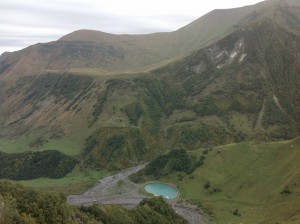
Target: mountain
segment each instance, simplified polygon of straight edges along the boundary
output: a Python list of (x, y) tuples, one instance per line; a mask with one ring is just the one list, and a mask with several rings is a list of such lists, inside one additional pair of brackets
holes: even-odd
[[(76, 171), (87, 172), (91, 170), (117, 171), (153, 159), (150, 171), (155, 169), (160, 180), (176, 183), (182, 193), (181, 198), (194, 202), (212, 216), (212, 220), (241, 223), (299, 223), (298, 207), (299, 201), (299, 176), (297, 160), (299, 156), (300, 114), (300, 0), (268, 0), (255, 5), (234, 9), (213, 11), (177, 31), (144, 35), (116, 35), (95, 31), (84, 30), (76, 31), (50, 43), (37, 44), (17, 52), (1, 54), (0, 59), (0, 145), (2, 165), (7, 164), (9, 172), (2, 172), (2, 176), (11, 179), (29, 179), (39, 177), (55, 177), (64, 175), (76, 166)], [(82, 217), (93, 215), (87, 210), (74, 211)], [(3, 192), (5, 204), (10, 197)], [(161, 159), (169, 161), (161, 168)], [(92, 208), (97, 214), (100, 208)]]
[(264, 2), (256, 5), (227, 10), (215, 10), (202, 17), (188, 25), (176, 31), (168, 33), (159, 33), (144, 35), (115, 35), (97, 31), (85, 30), (76, 31), (65, 36), (56, 41), (44, 44), (37, 44), (29, 47), (21, 51), (15, 52), (0, 65), (0, 70), (3, 76), (7, 74), (20, 76), (38, 74), (46, 70), (69, 70), (83, 73), (102, 74), (111, 74), (138, 71), (144, 71), (157, 66), (167, 63), (175, 58), (180, 58), (193, 51), (213, 43), (232, 32), (238, 29), (238, 27), (249, 22), (256, 12), (264, 11), (269, 8), (270, 2)]
[[(17, 52), (1, 56), (0, 93), (0, 150), (7, 152), (21, 152), (29, 150), (58, 150), (69, 155), (81, 155), (83, 163), (96, 168), (121, 169), (152, 158), (158, 154), (172, 148), (184, 148), (189, 150), (235, 142), (253, 140), (277, 140), (294, 138), (299, 135), (299, 125), (300, 95), (298, 91), (300, 83), (299, 49), (299, 1), (269, 1), (237, 9), (213, 11), (184, 27), (171, 33), (161, 33), (146, 35), (115, 35), (94, 31), (77, 31), (63, 37), (57, 41), (44, 44), (38, 44)], [(134, 73), (128, 70), (142, 70)], [(146, 73), (145, 66), (150, 70)]]

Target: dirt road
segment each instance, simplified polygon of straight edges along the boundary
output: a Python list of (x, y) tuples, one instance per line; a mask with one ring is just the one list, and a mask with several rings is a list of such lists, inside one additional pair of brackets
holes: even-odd
[[(132, 208), (138, 205), (146, 196), (142, 195), (139, 193), (141, 186), (132, 182), (127, 177), (132, 174), (137, 172), (145, 167), (147, 163), (139, 165), (120, 172), (114, 175), (104, 178), (93, 187), (81, 195), (71, 195), (67, 197), (68, 204), (75, 205), (90, 205), (95, 203), (104, 204), (116, 204), (128, 208)], [(204, 218), (201, 216), (196, 208), (186, 203), (179, 203), (173, 202), (172, 205), (175, 210), (179, 214), (187, 220), (192, 224), (197, 224), (206, 223)]]

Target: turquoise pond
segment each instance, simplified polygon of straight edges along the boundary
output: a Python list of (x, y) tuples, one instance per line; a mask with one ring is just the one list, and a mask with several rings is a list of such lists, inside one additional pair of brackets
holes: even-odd
[(167, 199), (174, 199), (178, 196), (178, 192), (176, 188), (171, 186), (171, 185), (166, 184), (162, 183), (148, 183), (150, 184), (146, 184), (144, 188), (146, 192), (150, 193), (156, 196), (162, 196)]

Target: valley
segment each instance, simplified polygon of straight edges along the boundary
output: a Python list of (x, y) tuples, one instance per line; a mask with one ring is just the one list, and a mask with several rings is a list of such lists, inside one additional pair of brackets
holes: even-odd
[[(65, 213), (57, 216), (61, 218), (50, 223), (117, 223), (114, 217), (117, 212), (128, 223), (137, 223), (143, 219), (143, 213), (162, 223), (187, 223), (172, 208), (192, 223), (275, 223), (298, 224), (300, 219), (300, 168), (298, 163), (300, 156), (300, 39), (299, 0), (267, 0), (258, 4), (234, 9), (215, 10), (174, 32), (143, 35), (117, 35), (91, 30), (78, 30), (64, 36), (56, 41), (30, 46), (20, 51), (2, 54), (0, 58), (0, 174), (0, 198), (8, 207), (10, 216), (5, 216), (6, 221), (16, 217), (21, 220), (35, 220), (31, 223), (45, 223), (45, 219), (26, 207), (22, 214), (22, 202), (15, 199), (9, 188), (35, 196), (36, 204), (41, 203), (42, 198), (61, 207)], [(172, 184), (180, 190), (180, 197), (175, 201), (166, 202), (159, 198), (150, 198), (140, 189), (148, 181), (159, 181)], [(0, 203), (0, 219), (5, 212)], [(160, 207), (165, 208), (166, 214), (161, 213)]]
[[(70, 195), (67, 200), (68, 204), (75, 205), (81, 205), (104, 204), (111, 204), (120, 205), (126, 208), (133, 208), (137, 206), (143, 199), (147, 197), (142, 192), (142, 185), (135, 184), (128, 179), (128, 176), (133, 174), (145, 168), (146, 164), (142, 164), (135, 167), (130, 168), (108, 177), (103, 178), (98, 184), (81, 195)], [(195, 207), (187, 203), (176, 202), (176, 200), (170, 200), (169, 202), (172, 206), (176, 212), (186, 219), (191, 224), (195, 224), (206, 223), (206, 219), (199, 214), (199, 210)]]

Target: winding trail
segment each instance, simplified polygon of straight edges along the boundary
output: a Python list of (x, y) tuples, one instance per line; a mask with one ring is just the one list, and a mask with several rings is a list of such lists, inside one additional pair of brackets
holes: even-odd
[[(126, 208), (133, 208), (139, 204), (143, 199), (147, 197), (139, 193), (141, 186), (130, 181), (127, 177), (134, 173), (135, 173), (144, 168), (148, 164), (146, 163), (133, 167), (129, 168), (111, 176), (106, 177), (101, 180), (92, 188), (88, 190), (84, 193), (80, 195), (71, 195), (67, 197), (67, 203), (71, 205), (91, 205), (95, 203), (100, 204), (114, 204), (119, 205)], [(203, 224), (207, 222), (204, 217), (200, 215), (198, 209), (190, 204), (184, 203), (179, 203), (175, 201), (169, 201), (169, 202), (178, 214), (185, 218), (191, 224)]]

